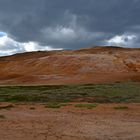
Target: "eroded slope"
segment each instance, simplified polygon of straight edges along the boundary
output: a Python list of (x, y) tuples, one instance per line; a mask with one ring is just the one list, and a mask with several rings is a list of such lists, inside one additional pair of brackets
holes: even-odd
[(19, 54), (13, 55), (14, 56), (2, 57), (0, 59), (0, 84), (58, 84), (72, 84), (103, 83), (110, 82), (131, 81), (129, 80), (136, 81), (140, 81), (140, 49), (127, 49), (116, 47), (95, 47), (93, 48), (89, 48), (71, 51), (71, 50), (67, 51), (63, 51), (41, 52), (35, 52)]

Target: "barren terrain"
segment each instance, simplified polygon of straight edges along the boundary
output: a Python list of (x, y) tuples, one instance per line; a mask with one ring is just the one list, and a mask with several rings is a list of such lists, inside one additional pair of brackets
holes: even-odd
[(7, 85), (31, 85), (48, 84), (52, 84), (52, 85), (56, 84), (60, 85), (61, 84), (76, 84), (99, 83), (107, 83), (127, 81), (140, 81), (140, 49), (133, 49), (114, 47), (96, 47), (92, 48), (89, 48), (77, 50), (51, 51), (53, 52), (35, 52), (19, 54), (13, 55), (14, 56), (2, 57), (0, 59), (0, 84)]
[(140, 82), (129, 82), (127, 83), (101, 84), (93, 85), (92, 84), (86, 85), (58, 85), (36, 86), (1, 86), (0, 89), (0, 140), (139, 140), (140, 138)]
[(34, 52), (11, 55), (13, 56), (0, 57), (0, 140), (140, 140), (140, 49), (132, 49), (116, 47), (96, 47), (92, 48), (89, 48), (77, 50), (69, 50), (45, 52)]
[[(4, 115), (4, 118), (0, 118), (0, 140), (58, 140), (140, 140), (140, 104), (100, 104), (95, 108), (91, 109), (75, 108), (74, 104), (57, 109), (53, 109), (45, 108), (45, 104), (12, 104), (15, 106), (9, 110), (0, 110), (0, 115)], [(128, 109), (124, 110), (117, 110), (112, 107), (121, 105), (129, 107)], [(0, 106), (4, 106), (10, 103), (1, 103)]]

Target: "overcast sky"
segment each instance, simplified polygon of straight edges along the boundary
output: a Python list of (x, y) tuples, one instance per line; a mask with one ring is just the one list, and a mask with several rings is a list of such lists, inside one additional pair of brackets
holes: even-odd
[(139, 48), (140, 46), (140, 0), (0, 0), (0, 55), (7, 55), (20, 52), (41, 50), (66, 49), (75, 49), (84, 47), (88, 47), (94, 45), (111, 45), (129, 47), (135, 47)]

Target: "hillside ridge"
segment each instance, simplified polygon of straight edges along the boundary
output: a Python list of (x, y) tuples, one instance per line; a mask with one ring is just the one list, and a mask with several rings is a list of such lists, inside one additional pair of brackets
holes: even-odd
[(81, 48), (83, 49), (73, 50), (49, 51), (27, 52), (28, 53), (15, 54), (10, 56), (0, 57), (0, 84), (3, 85), (40, 85), (44, 84), (48, 85), (49, 84), (78, 84), (101, 83), (119, 82), (126, 81), (140, 81), (140, 48), (125, 48), (113, 46), (95, 46), (97, 47)]

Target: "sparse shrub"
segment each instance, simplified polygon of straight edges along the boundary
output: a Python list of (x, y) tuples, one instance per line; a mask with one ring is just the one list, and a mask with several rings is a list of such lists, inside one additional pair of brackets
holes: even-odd
[(30, 107), (30, 110), (35, 110), (35, 107)]
[(98, 104), (76, 104), (75, 107), (80, 108), (84, 108), (91, 109), (98, 106), (96, 105)]
[(47, 108), (61, 108), (63, 106), (67, 106), (69, 104), (61, 103), (49, 103), (44, 107)]
[(114, 109), (120, 110), (124, 110), (129, 108), (126, 106), (115, 106)]
[(5, 116), (4, 115), (0, 115), (0, 119), (5, 119)]
[(13, 105), (9, 105), (5, 106), (0, 106), (0, 110), (3, 109), (7, 109), (8, 110), (14, 107)]

